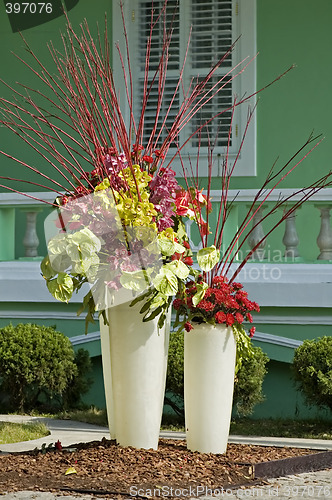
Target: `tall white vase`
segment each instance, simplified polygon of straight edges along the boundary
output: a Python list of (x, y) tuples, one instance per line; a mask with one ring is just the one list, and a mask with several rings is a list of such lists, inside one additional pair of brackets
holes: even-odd
[(185, 414), (187, 446), (190, 450), (205, 453), (225, 453), (227, 446), (231, 418), (234, 384), (236, 353), (236, 342), (232, 328), (221, 325), (216, 326), (204, 324), (196, 324), (190, 332), (185, 332), (184, 339), (184, 392)]
[(142, 323), (142, 316), (139, 312), (140, 306), (129, 307), (129, 302), (111, 308), (107, 311), (109, 326), (105, 326), (102, 316), (100, 320), (101, 342), (106, 402), (111, 437), (116, 439), (117, 443), (123, 446), (131, 446), (136, 448), (157, 449), (163, 408), (166, 377), (170, 324), (170, 312), (168, 313), (166, 323), (162, 329), (158, 330), (157, 319)]

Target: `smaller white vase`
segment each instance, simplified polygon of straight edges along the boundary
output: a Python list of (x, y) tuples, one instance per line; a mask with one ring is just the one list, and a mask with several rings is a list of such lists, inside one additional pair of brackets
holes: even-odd
[(226, 452), (231, 418), (234, 384), (236, 353), (236, 340), (232, 328), (225, 325), (212, 325), (203, 323), (194, 325), (192, 331), (184, 333), (184, 397), (187, 446), (189, 450), (205, 453), (222, 454)]

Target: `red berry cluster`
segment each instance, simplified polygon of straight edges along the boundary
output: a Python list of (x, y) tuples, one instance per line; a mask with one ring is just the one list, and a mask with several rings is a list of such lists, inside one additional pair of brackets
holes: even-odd
[[(226, 277), (220, 276), (215, 276), (212, 281), (212, 284), (206, 291), (203, 299), (196, 305), (193, 304), (193, 298), (197, 291), (196, 283), (192, 281), (187, 284), (185, 294), (175, 299), (173, 305), (180, 315), (188, 315), (190, 319), (200, 322), (202, 321), (214, 324), (225, 324), (231, 327), (234, 323), (241, 324), (245, 321), (253, 323), (252, 311), (259, 312), (260, 309), (257, 303), (249, 300), (247, 292), (243, 290), (243, 285), (240, 283), (229, 283)], [(187, 321), (184, 326), (187, 331), (192, 329), (191, 321)], [(255, 327), (250, 328), (250, 336), (254, 336)]]

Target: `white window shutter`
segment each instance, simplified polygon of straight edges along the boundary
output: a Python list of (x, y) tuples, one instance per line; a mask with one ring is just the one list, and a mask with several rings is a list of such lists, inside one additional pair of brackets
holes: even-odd
[[(232, 0), (191, 0), (191, 7), (190, 14), (192, 29), (190, 52), (190, 77), (200, 81), (220, 59), (226, 54), (233, 42), (233, 31)], [(207, 147), (210, 139), (212, 143), (218, 137), (215, 150), (227, 144), (229, 128), (231, 123), (231, 111), (226, 110), (232, 106), (233, 97), (232, 82), (227, 83), (231, 76), (225, 76), (225, 86), (221, 92), (214, 96), (204, 108), (196, 114), (190, 125), (190, 132), (193, 133), (213, 116), (225, 108), (225, 113), (202, 129), (200, 136), (195, 135), (191, 141), (191, 150), (201, 144), (201, 148)], [(216, 72), (208, 84), (208, 88), (212, 88), (232, 67), (232, 54), (230, 54)]]
[[(201, 124), (210, 119), (213, 115), (231, 107), (235, 95), (241, 98), (244, 94), (249, 95), (255, 91), (256, 79), (255, 61), (239, 76), (231, 83), (228, 73), (233, 66), (249, 56), (250, 59), (255, 56), (256, 0), (178, 0), (168, 0), (167, 17), (168, 24), (173, 20), (173, 28), (172, 42), (169, 52), (168, 69), (163, 100), (158, 123), (159, 127), (168, 110), (166, 128), (159, 142), (164, 139), (167, 129), (174, 120), (182, 99), (181, 88), (174, 97), (174, 90), (177, 84), (190, 31), (192, 25), (191, 42), (184, 77), (185, 86), (192, 80), (200, 81), (240, 35), (240, 39), (234, 51), (223, 63), (211, 80), (211, 86), (225, 74), (225, 86), (191, 121), (181, 133), (179, 141), (181, 145)], [(131, 63), (135, 87), (134, 100), (134, 110), (137, 121), (141, 108), (145, 60), (146, 42), (150, 28), (152, 2), (147, 0), (124, 0), (124, 5), (128, 34), (131, 44)], [(183, 159), (189, 153), (192, 159), (200, 141), (201, 146), (199, 170), (202, 176), (206, 171), (206, 156), (203, 150), (208, 143), (208, 136), (213, 142), (218, 132), (218, 138), (214, 152), (219, 159), (214, 166), (213, 175), (218, 176), (220, 172), (220, 166), (227, 142), (232, 111), (227, 111), (202, 129), (200, 137), (194, 136), (182, 152)], [(256, 125), (254, 119), (248, 131), (246, 140), (233, 175), (251, 176), (256, 174)], [(248, 107), (246, 103), (235, 112), (231, 137), (230, 162), (235, 158), (246, 122)], [(150, 92), (148, 107), (145, 114), (143, 143), (144, 147), (156, 120), (156, 104), (158, 100), (158, 81)], [(150, 68), (149, 75), (151, 80), (157, 67), (163, 42), (163, 19), (154, 31), (151, 49)], [(121, 38), (122, 33), (118, 2), (113, 2), (113, 34), (116, 41)], [(153, 0), (155, 19), (163, 4), (164, 0)], [(114, 63), (114, 75), (122, 69), (119, 64)], [(172, 167), (181, 175), (181, 167), (174, 162)], [(173, 14), (176, 4), (180, 5), (174, 20)], [(174, 98), (172, 108), (169, 112), (169, 102)]]
[[(172, 30), (171, 44), (168, 51), (167, 72), (167, 77), (164, 83), (163, 99), (161, 105), (160, 114), (158, 118), (158, 131), (167, 113), (166, 126), (155, 147), (157, 148), (165, 137), (169, 126), (173, 123), (174, 119), (178, 112), (180, 104), (180, 100), (179, 91), (175, 92), (177, 87), (180, 64), (180, 48), (181, 44), (180, 33), (180, 17), (177, 8), (177, 0), (168, 0), (167, 4), (166, 17), (167, 28)], [(164, 33), (164, 14), (160, 12), (165, 0), (154, 0), (153, 4), (154, 12), (153, 18), (156, 23), (153, 30), (151, 48), (149, 68), (149, 85), (155, 79), (151, 87), (144, 119), (144, 131), (142, 143), (145, 147), (155, 124), (159, 90), (158, 74), (156, 79), (155, 76), (159, 64), (164, 42), (164, 37), (168, 35)], [(147, 41), (150, 35), (151, 13), (151, 1), (139, 1), (137, 7), (138, 23), (141, 28), (138, 47), (139, 66), (139, 70), (136, 74), (137, 82), (137, 98), (135, 101), (135, 116), (138, 121), (141, 111), (141, 102), (143, 93), (145, 66), (145, 60)]]

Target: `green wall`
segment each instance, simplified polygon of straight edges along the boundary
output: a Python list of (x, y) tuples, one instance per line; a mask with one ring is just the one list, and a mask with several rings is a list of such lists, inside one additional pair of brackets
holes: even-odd
[(264, 402), (256, 406), (252, 418), (280, 418), (301, 419), (318, 418), (331, 420), (331, 413), (327, 410), (318, 410), (317, 408), (309, 407), (305, 404), (301, 393), (297, 391), (292, 376), (291, 366), (287, 363), (280, 362), (271, 360), (267, 366), (268, 372), (264, 380), (263, 387), (263, 392), (266, 397)]
[[(260, 94), (257, 115), (258, 140), (257, 145), (257, 177), (233, 179), (232, 187), (241, 188), (254, 188), (259, 186), (276, 158), (280, 157), (280, 165), (288, 159), (305, 141), (312, 130), (325, 136), (323, 143), (313, 152), (296, 173), (283, 183), (283, 187), (297, 187), (310, 182), (316, 177), (329, 169), (332, 125), (330, 118), (332, 107), (332, 70), (329, 62), (332, 44), (332, 33), (330, 29), (330, 20), (332, 16), (332, 3), (328, 0), (321, 0), (316, 4), (309, 0), (257, 0), (257, 88), (264, 87), (293, 64), (297, 65), (287, 75)], [(0, 55), (1, 78), (11, 84), (16, 81), (31, 86), (36, 81), (30, 73), (10, 52), (13, 51), (26, 59), (28, 56), (25, 51), (19, 34), (12, 31), (6, 14), (4, 4), (0, 4), (0, 41), (2, 48)], [(48, 68), (52, 67), (46, 44), (50, 39), (56, 46), (61, 47), (59, 34), (65, 28), (65, 18), (63, 16), (47, 23), (24, 31), (23, 35)], [(103, 27), (105, 10), (108, 14), (108, 29), (111, 21), (110, 8), (110, 0), (99, 0), (93, 3), (88, 0), (81, 0), (69, 13), (69, 18), (76, 29), (84, 18), (88, 18), (92, 34), (96, 34), (96, 21)], [(27, 159), (34, 158), (36, 165), (43, 163), (38, 156), (33, 156), (32, 151), (17, 143), (13, 134), (1, 128), (0, 135), (1, 149), (4, 145), (14, 154), (24, 153)], [(8, 160), (1, 159), (0, 167), (2, 172), (6, 169), (13, 174), (12, 165)], [(23, 169), (15, 166), (15, 175), (24, 176)], [(0, 95), (10, 95), (10, 90), (2, 88)]]
[[(37, 69), (37, 65), (26, 51), (19, 33), (13, 33), (8, 17), (5, 11), (5, 5), (1, 1), (0, 6), (0, 76), (8, 85), (12, 85), (16, 82), (31, 88), (37, 89), (44, 92), (45, 88), (27, 67), (12, 54), (13, 52)], [(22, 33), (29, 45), (50, 72), (54, 71), (54, 65), (48, 51), (47, 44), (51, 41), (58, 50), (63, 51), (63, 46), (61, 41), (60, 34), (65, 32), (66, 19), (63, 15), (42, 25), (25, 30)], [(89, 26), (93, 37), (97, 37), (97, 22), (103, 32), (105, 24), (105, 12), (108, 12), (107, 24), (109, 33), (111, 24), (111, 5), (110, 0), (100, 0), (93, 2), (86, 0), (79, 0), (78, 4), (67, 14), (74, 28), (78, 33), (80, 24), (84, 22), (85, 18), (89, 19)], [(52, 170), (45, 166), (45, 161), (29, 147), (21, 141), (10, 131), (1, 126), (0, 131), (0, 149), (34, 166), (54, 174)], [(27, 169), (4, 157), (0, 157), (0, 174), (41, 183), (41, 178)], [(12, 187), (28, 191), (40, 190), (35, 185), (21, 185), (17, 183), (11, 183)], [(0, 97), (9, 98), (14, 93), (0, 82)], [(46, 180), (46, 185), (50, 185)], [(0, 187), (0, 191), (5, 190)]]
[(238, 188), (255, 188), (261, 184), (277, 156), (281, 165), (304, 143), (312, 131), (325, 136), (323, 143), (312, 153), (299, 169), (284, 182), (284, 187), (297, 187), (310, 182), (321, 173), (327, 172), (330, 168), (329, 159), (331, 155), (332, 137), (332, 123), (330, 118), (332, 109), (332, 69), (329, 63), (332, 49), (332, 32), (330, 26), (332, 15), (332, 3), (328, 0), (320, 0), (316, 2), (309, 0), (257, 0), (257, 89), (262, 88), (295, 63), (296, 67), (280, 80), (260, 94), (257, 115), (258, 156), (257, 167), (258, 174), (256, 179), (237, 178), (234, 182)]

